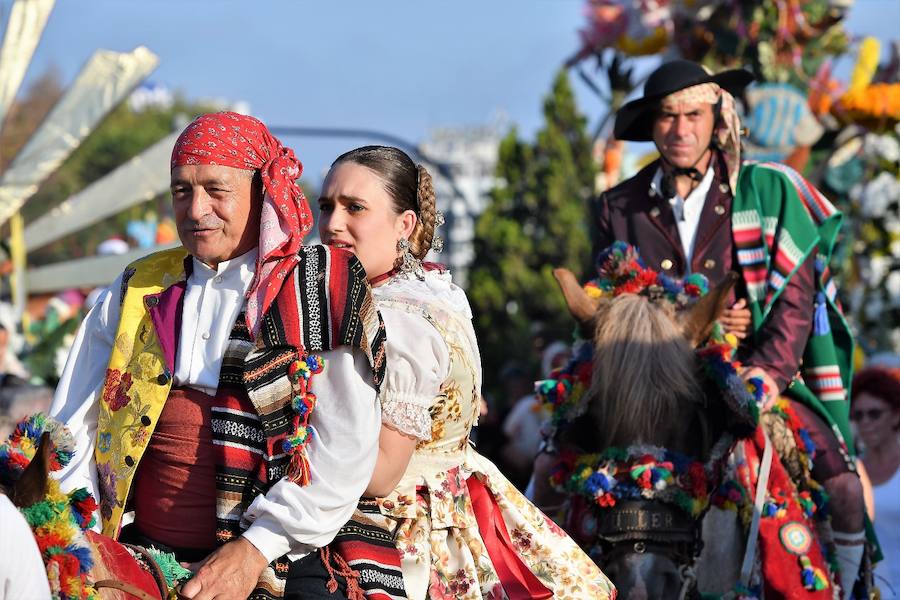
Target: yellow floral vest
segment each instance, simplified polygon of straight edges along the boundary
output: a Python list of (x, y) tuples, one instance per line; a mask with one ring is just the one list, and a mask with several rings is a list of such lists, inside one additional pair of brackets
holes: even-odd
[(183, 247), (156, 253), (134, 262), (126, 269), (122, 286), (121, 314), (100, 398), (95, 458), (98, 472), (102, 534), (117, 538), (126, 502), (136, 470), (153, 432), (172, 386), (172, 375), (167, 366), (148, 308), (158, 300), (157, 295), (176, 283), (185, 279), (184, 261), (187, 255)]

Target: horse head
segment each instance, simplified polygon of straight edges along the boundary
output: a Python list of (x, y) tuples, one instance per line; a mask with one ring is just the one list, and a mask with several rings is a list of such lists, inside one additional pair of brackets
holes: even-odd
[(614, 296), (591, 296), (569, 270), (561, 268), (553, 270), (570, 312), (577, 322), (583, 335), (593, 343), (593, 374), (585, 401), (589, 409), (594, 449), (637, 444), (651, 444), (699, 456), (709, 449), (709, 434), (698, 437), (696, 429), (708, 430), (708, 406), (703, 378), (695, 349), (708, 338), (716, 321), (722, 312), (738, 276), (732, 272), (716, 287), (682, 311), (663, 294), (626, 293)]
[[(714, 453), (725, 454), (723, 436), (729, 419), (728, 408), (710, 384), (698, 349), (710, 336), (738, 278), (733, 272), (706, 294), (688, 299), (683, 285), (642, 267), (632, 248), (623, 253), (631, 270), (625, 277), (620, 263), (614, 266), (618, 280), (602, 282), (599, 288), (585, 289), (568, 269), (553, 270), (567, 305), (592, 351), (590, 379), (575, 418), (559, 431), (559, 445), (580, 457), (566, 473), (569, 493), (566, 528), (590, 553), (618, 587), (620, 598), (683, 598), (698, 595), (692, 565), (702, 546), (700, 523), (713, 480), (707, 462)], [(703, 490), (695, 497), (682, 493), (685, 489)], [(620, 491), (629, 486), (626, 496), (614, 496), (612, 489)]]
[(153, 554), (145, 549), (124, 545), (91, 530), (96, 506), (92, 496), (83, 488), (65, 494), (50, 473), (65, 466), (72, 458), (74, 445), (71, 435), (63, 425), (41, 414), (37, 414), (20, 422), (7, 442), (0, 444), (0, 485), (15, 506), (31, 516), (29, 521), (46, 565), (54, 597), (64, 598), (93, 596), (99, 592), (103, 598), (116, 599), (137, 598), (141, 600), (157, 600), (168, 597), (168, 583)]

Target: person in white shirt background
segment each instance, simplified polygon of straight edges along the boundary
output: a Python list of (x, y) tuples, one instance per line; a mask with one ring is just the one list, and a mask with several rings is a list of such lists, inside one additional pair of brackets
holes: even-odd
[(283, 146), (258, 120), (232, 112), (199, 116), (177, 140), (172, 157), (172, 197), (182, 248), (157, 253), (133, 263), (100, 297), (79, 330), (51, 408), (51, 415), (69, 426), (77, 442), (76, 456), (60, 476), (63, 490), (86, 486), (100, 502), (99, 521), (105, 534), (119, 537), (126, 509), (138, 508), (121, 536), (175, 551), (180, 560), (193, 563), (194, 576), (179, 592), (186, 598), (247, 598), (257, 587), (276, 597), (345, 597), (322, 584), (335, 572), (317, 550), (329, 543), (353, 512), (375, 466), (381, 414), (376, 395), (379, 320), (370, 300), (363, 269), (349, 251), (301, 245), (313, 222), (308, 203), (295, 182), (303, 169), (292, 150)]

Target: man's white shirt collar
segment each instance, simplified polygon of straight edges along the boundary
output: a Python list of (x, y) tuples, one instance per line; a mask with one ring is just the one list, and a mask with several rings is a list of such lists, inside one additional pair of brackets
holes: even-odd
[[(684, 198), (677, 194), (673, 198), (667, 199), (671, 206), (678, 229), (680, 239), (687, 262), (687, 269), (686, 276), (690, 271), (690, 265), (692, 258), (698, 225), (705, 202), (706, 197), (712, 185), (714, 177), (714, 167), (710, 164), (703, 178), (695, 188)], [(663, 197), (661, 190), (661, 182), (663, 174), (663, 168), (659, 166), (652, 180), (651, 187), (657, 197)]]

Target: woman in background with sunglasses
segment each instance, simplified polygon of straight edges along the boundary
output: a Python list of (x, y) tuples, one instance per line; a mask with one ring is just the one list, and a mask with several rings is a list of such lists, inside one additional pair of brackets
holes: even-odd
[(870, 367), (862, 370), (853, 378), (851, 414), (862, 456), (863, 463), (873, 486), (875, 505), (874, 525), (885, 558), (876, 568), (876, 582), (881, 589), (883, 597), (900, 597), (900, 441), (897, 436), (900, 429), (900, 370), (880, 367)]

